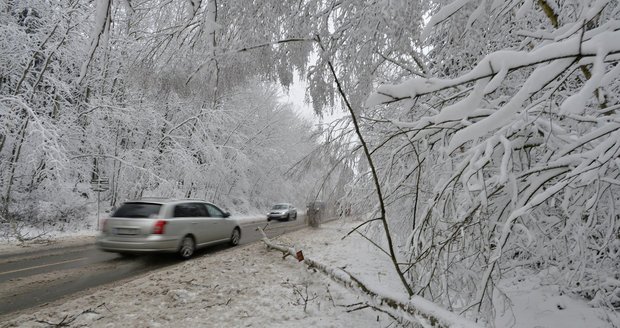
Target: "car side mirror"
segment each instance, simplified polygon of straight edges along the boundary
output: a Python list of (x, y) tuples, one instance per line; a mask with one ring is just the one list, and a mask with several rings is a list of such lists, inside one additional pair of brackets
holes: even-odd
[(231, 216), (232, 215), (228, 212), (224, 212), (223, 215), (224, 213), (224, 218), (227, 218)]

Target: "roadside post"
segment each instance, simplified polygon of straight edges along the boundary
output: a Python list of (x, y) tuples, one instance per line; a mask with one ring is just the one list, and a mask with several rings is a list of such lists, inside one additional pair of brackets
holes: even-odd
[(91, 186), (93, 191), (97, 192), (97, 224), (96, 229), (99, 229), (100, 223), (100, 192), (109, 190), (109, 178), (107, 177), (99, 177), (96, 179), (91, 180)]

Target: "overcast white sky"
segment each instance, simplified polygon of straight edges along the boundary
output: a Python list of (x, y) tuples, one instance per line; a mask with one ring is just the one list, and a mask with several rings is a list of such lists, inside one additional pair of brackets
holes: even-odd
[(305, 96), (306, 83), (300, 80), (299, 76), (296, 71), (294, 74), (294, 81), (289, 90), (288, 93), (284, 90), (282, 91), (283, 95), (282, 101), (292, 103), (295, 111), (302, 117), (314, 123), (314, 124), (329, 123), (348, 114), (339, 108), (335, 108), (333, 114), (326, 113), (322, 119), (316, 116), (311, 105), (304, 102)]

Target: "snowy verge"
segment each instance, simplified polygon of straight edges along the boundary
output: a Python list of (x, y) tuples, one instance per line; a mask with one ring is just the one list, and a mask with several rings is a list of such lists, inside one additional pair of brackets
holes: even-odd
[(348, 272), (340, 268), (331, 267), (302, 255), (303, 253), (298, 253), (294, 247), (279, 245), (272, 242), (260, 228), (259, 229), (263, 236), (263, 241), (269, 248), (281, 251), (285, 257), (289, 256), (307, 265), (309, 269), (316, 269), (323, 273), (334, 281), (339, 283), (345, 287), (352, 289), (366, 298), (366, 305), (374, 309), (388, 313), (394, 317), (412, 324), (420, 324), (425, 327), (452, 328), (462, 327), (463, 328), (475, 328), (480, 326), (445, 309), (438, 305), (418, 296), (414, 296), (409, 298), (405, 295), (396, 298), (385, 294), (378, 290), (374, 290), (364, 284)]
[[(620, 315), (606, 308), (593, 308), (582, 298), (561, 293), (556, 286), (549, 282), (550, 276), (545, 273), (520, 272), (506, 277), (499, 282), (501, 293), (510, 298), (497, 301), (495, 327), (531, 328), (552, 328), (556, 327), (569, 328), (620, 328)], [(301, 232), (288, 234), (279, 238), (278, 243), (292, 245), (295, 250), (302, 250), (305, 258), (309, 257), (333, 268), (342, 269), (371, 289), (391, 298), (398, 299), (407, 298), (388, 257), (371, 244), (357, 235), (341, 238), (361, 222), (350, 222), (338, 220), (309, 231), (320, 233), (302, 237)]]
[[(534, 273), (523, 270), (501, 280), (495, 294), (496, 314), (495, 327), (560, 327), (564, 328), (597, 327), (620, 328), (620, 312), (615, 313), (605, 308), (598, 308), (590, 306), (587, 300), (563, 293), (560, 286), (551, 280), (552, 275), (545, 271)], [(502, 293), (507, 297), (507, 301), (502, 297)]]
[(26, 241), (22, 243), (19, 243), (15, 241), (4, 241), (0, 242), (0, 256), (11, 255), (19, 253), (29, 253), (44, 250), (48, 250), (69, 247), (75, 247), (94, 244), (97, 231), (80, 231), (79, 234), (69, 235), (52, 238), (43, 238)]

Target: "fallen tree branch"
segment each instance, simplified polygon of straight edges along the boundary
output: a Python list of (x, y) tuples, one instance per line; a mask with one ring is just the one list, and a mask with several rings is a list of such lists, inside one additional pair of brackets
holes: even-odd
[(95, 314), (99, 314), (96, 310), (102, 307), (103, 307), (110, 312), (111, 312), (105, 303), (101, 303), (101, 304), (93, 308), (90, 308), (83, 311), (82, 312), (75, 315), (69, 316), (71, 315), (65, 315), (61, 321), (57, 323), (54, 323), (43, 320), (35, 320), (36, 322), (48, 325), (52, 327), (67, 327), (71, 325), (77, 318), (84, 314), (91, 313)]
[(264, 231), (262, 227), (257, 227), (257, 230), (261, 233), (263, 237), (262, 240), (268, 247), (269, 248), (278, 250), (282, 252), (283, 254), (283, 259), (290, 255), (291, 255), (295, 258), (297, 258), (296, 251), (293, 247), (288, 247), (281, 245), (274, 244), (267, 236)]
[(219, 303), (210, 305), (206, 305), (205, 308), (210, 308), (218, 306), (228, 306), (232, 300), (233, 299), (229, 298), (228, 299), (227, 301), (223, 303)]
[[(336, 282), (347, 288), (355, 291), (366, 298), (368, 306), (374, 309), (385, 313), (393, 317), (413, 323), (420, 324), (425, 327), (450, 328), (480, 327), (478, 325), (419, 296), (396, 298), (392, 296), (386, 296), (366, 285), (356, 278), (351, 274), (343, 269), (330, 267), (314, 260), (305, 257), (302, 262), (310, 269), (314, 269), (323, 273)], [(290, 247), (273, 243), (266, 235), (262, 229), (258, 227), (263, 237), (262, 240), (268, 248), (277, 250), (281, 252), (285, 253), (284, 258), (288, 255), (297, 256), (294, 247)]]

